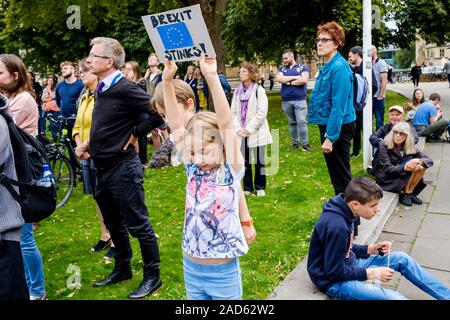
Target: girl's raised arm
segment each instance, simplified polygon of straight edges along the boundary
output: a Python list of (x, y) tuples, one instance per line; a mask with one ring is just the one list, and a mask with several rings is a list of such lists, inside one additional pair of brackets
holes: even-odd
[(175, 62), (165, 60), (165, 66), (163, 72), (163, 88), (164, 104), (166, 113), (166, 117), (173, 136), (175, 146), (178, 152), (182, 152), (183, 148), (184, 138), (184, 121), (182, 111), (179, 107), (178, 104), (173, 83), (173, 79), (177, 71), (177, 67)]
[(224, 145), (225, 153), (227, 161), (232, 167), (235, 172), (239, 172), (243, 166), (243, 159), (237, 137), (233, 129), (232, 120), (232, 116), (228, 102), (220, 82), (217, 72), (217, 63), (215, 57), (207, 57), (203, 55), (200, 59), (200, 67), (208, 85), (214, 104), (215, 111), (220, 132)]

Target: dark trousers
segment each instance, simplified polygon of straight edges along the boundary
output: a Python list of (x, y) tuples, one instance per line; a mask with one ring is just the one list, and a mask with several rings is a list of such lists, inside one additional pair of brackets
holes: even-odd
[(361, 148), (361, 136), (363, 128), (363, 111), (357, 111), (356, 114), (355, 129), (355, 133), (353, 141), (353, 152), (354, 154), (358, 154), (360, 152)]
[[(340, 135), (337, 141), (333, 145), (333, 151), (330, 153), (324, 153), (324, 157), (326, 162), (331, 181), (334, 189), (335, 195), (345, 192), (345, 190), (352, 178), (350, 160), (350, 144), (355, 132), (355, 122), (342, 125)], [(322, 145), (325, 139), (326, 126), (320, 126), (319, 127)], [(354, 226), (354, 236), (358, 236), (358, 226), (360, 222), (359, 216), (355, 221)]]
[(414, 86), (418, 86), (419, 84), (420, 77), (418, 76), (413, 76), (412, 79)]
[(143, 176), (143, 169), (139, 159), (136, 157), (133, 159), (120, 162), (113, 168), (103, 168), (96, 165), (97, 173), (97, 183), (95, 193), (95, 198), (101, 210), (105, 224), (111, 235), (115, 248), (115, 256), (116, 269), (129, 270), (132, 253), (128, 233), (139, 240), (140, 248), (144, 265), (144, 279), (155, 277), (159, 277), (160, 265), (159, 249), (156, 237), (148, 218), (148, 212), (144, 201)]
[[(251, 148), (248, 147), (248, 138), (243, 139), (242, 147), (241, 147), (245, 162), (245, 174), (243, 179), (244, 191), (262, 190), (266, 189), (265, 161), (265, 146), (262, 146)], [(255, 166), (255, 176), (253, 182), (252, 175), (252, 167), (253, 163)]]
[[(323, 155), (328, 168), (328, 174), (330, 175), (331, 183), (334, 189), (334, 194), (337, 195), (342, 192), (345, 192), (345, 189), (352, 179), (352, 173), (350, 163), (350, 143), (355, 133), (355, 122), (350, 122), (352, 123), (343, 124), (341, 128), (341, 133), (338, 138), (333, 144), (333, 151), (329, 153), (324, 153)], [(358, 235), (358, 225), (362, 223), (358, 216), (353, 225), (353, 233), (355, 237)], [(326, 126), (319, 126), (320, 134), (320, 141), (324, 144), (325, 138)]]
[(24, 267), (21, 249), (19, 241), (0, 240), (0, 300), (29, 300), (29, 293), (26, 282), (24, 272)]
[[(324, 157), (326, 162), (331, 181), (336, 195), (345, 191), (345, 189), (352, 178), (350, 163), (350, 146), (355, 130), (355, 126), (354, 122), (342, 125), (340, 135), (337, 141), (333, 142), (333, 149), (331, 153), (324, 153)], [(321, 140), (322, 145), (325, 140), (326, 125), (319, 125)]]
[(372, 98), (373, 108), (373, 115), (375, 116), (376, 122), (376, 130), (378, 130), (384, 124), (385, 104), (385, 98), (379, 100), (375, 97)]

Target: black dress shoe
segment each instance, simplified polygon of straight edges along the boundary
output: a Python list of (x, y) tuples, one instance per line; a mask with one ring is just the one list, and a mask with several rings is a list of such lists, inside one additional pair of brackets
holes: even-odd
[(132, 274), (131, 270), (124, 271), (120, 271), (114, 270), (105, 280), (97, 282), (95, 282), (93, 286), (96, 287), (101, 287), (116, 283), (127, 280), (132, 278)]
[(130, 294), (129, 294), (128, 298), (133, 299), (140, 299), (145, 297), (151, 294), (156, 291), (156, 290), (162, 286), (162, 281), (158, 278), (150, 278), (146, 280), (144, 279), (142, 282), (139, 287)]

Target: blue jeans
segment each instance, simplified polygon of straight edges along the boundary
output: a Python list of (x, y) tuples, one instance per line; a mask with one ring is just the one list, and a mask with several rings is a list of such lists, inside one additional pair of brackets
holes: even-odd
[(242, 297), (242, 289), (241, 272), (238, 258), (224, 264), (204, 264), (196, 262), (184, 256), (183, 257), (184, 277), (187, 300), (240, 300)]
[[(435, 298), (439, 300), (450, 300), (450, 289), (443, 284), (422, 268), (417, 262), (404, 252), (392, 252), (390, 255), (390, 268), (400, 272), (404, 276), (411, 282), (423, 291)], [(408, 299), (401, 294), (393, 290), (385, 288), (372, 284), (354, 280), (356, 281), (348, 281), (338, 282), (332, 285), (327, 291), (327, 295), (337, 299), (346, 300), (404, 300)], [(380, 256), (376, 255), (372, 255), (366, 259), (357, 259), (355, 266), (367, 268), (379, 267), (383, 266), (387, 267), (388, 255)]]
[(22, 228), (21, 243), (20, 242), (24, 265), (25, 277), (30, 294), (34, 296), (43, 296), (45, 293), (45, 282), (43, 266), (42, 259), (41, 255), (37, 247), (33, 234), (32, 225), (31, 223), (25, 223)]
[(299, 134), (302, 141), (302, 145), (308, 145), (308, 129), (306, 119), (307, 109), (307, 105), (306, 100), (299, 100), (297, 101), (282, 101), (282, 108), (288, 120), (290, 133), (294, 145), (300, 144), (299, 143), (298, 135), (299, 137)]
[(381, 100), (379, 100), (375, 97), (372, 98), (373, 108), (373, 114), (375, 115), (376, 125), (376, 130), (378, 130), (384, 123), (385, 103), (385, 98), (384, 98)]

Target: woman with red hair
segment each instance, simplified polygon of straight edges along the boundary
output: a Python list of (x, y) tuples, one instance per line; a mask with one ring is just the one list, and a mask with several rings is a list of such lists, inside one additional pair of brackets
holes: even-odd
[(319, 126), (322, 148), (332, 184), (336, 195), (343, 192), (352, 178), (350, 163), (350, 146), (355, 130), (355, 121), (356, 117), (353, 102), (353, 75), (349, 65), (338, 51), (344, 46), (345, 34), (343, 28), (337, 23), (332, 21), (318, 27), (316, 40), (318, 56), (325, 62), (320, 71), (310, 98), (307, 117), (308, 122)]

